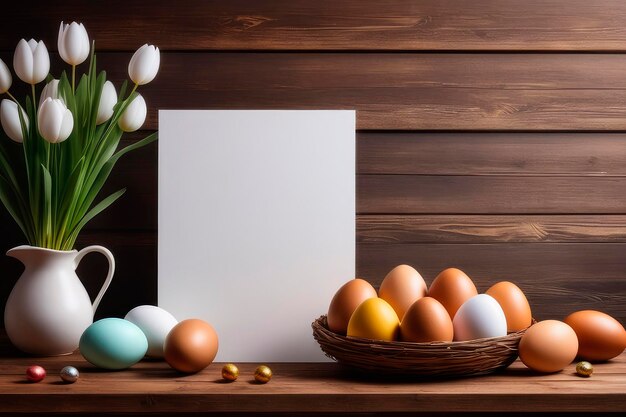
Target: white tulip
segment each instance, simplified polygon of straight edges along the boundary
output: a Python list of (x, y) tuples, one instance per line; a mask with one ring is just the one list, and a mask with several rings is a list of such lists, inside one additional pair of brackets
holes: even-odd
[(42, 105), (47, 98), (58, 99), (64, 102), (64, 101), (59, 95), (59, 80), (54, 79), (47, 83), (43, 89), (41, 93), (39, 107)]
[(58, 48), (61, 58), (67, 63), (73, 66), (79, 65), (86, 60), (89, 55), (90, 49), (89, 38), (86, 30), (82, 23), (80, 24), (73, 22), (70, 24), (65, 24), (61, 21), (58, 37)]
[(99, 125), (105, 122), (110, 119), (113, 114), (114, 110), (114, 106), (116, 105), (118, 99), (116, 91), (114, 86), (111, 81), (106, 81), (103, 87), (102, 92), (100, 98), (97, 117), (96, 124)]
[(39, 132), (44, 139), (51, 143), (58, 143), (67, 139), (73, 130), (73, 116), (71, 112), (60, 99), (47, 98), (41, 105), (38, 116), (38, 122)]
[(0, 59), (0, 94), (6, 93), (10, 88), (12, 84), (12, 77), (11, 73), (9, 69), (2, 59)]
[(121, 116), (118, 122), (119, 127), (126, 132), (132, 132), (138, 130), (142, 126), (145, 121), (147, 113), (147, 107), (144, 98), (138, 93), (134, 100), (130, 103)]
[(44, 80), (48, 75), (50, 67), (50, 61), (47, 49), (42, 40), (38, 42), (33, 39), (27, 42), (22, 38), (18, 44), (14, 56), (13, 65), (16, 73), (21, 80), (29, 84), (36, 84)]
[(18, 109), (21, 113), (28, 132), (29, 119), (23, 110), (12, 100), (4, 99), (0, 105), (0, 121), (4, 130), (9, 138), (18, 143), (22, 143), (24, 139)]
[(145, 44), (137, 50), (132, 57), (128, 68), (129, 76), (134, 83), (138, 85), (143, 85), (152, 81), (155, 77), (159, 69), (160, 61), (160, 55), (159, 48), (152, 45)]

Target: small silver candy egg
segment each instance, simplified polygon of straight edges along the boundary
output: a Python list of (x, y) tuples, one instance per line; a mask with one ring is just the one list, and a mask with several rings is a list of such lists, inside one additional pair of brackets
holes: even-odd
[(69, 383), (73, 383), (77, 381), (79, 377), (79, 373), (77, 369), (75, 367), (71, 366), (66, 366), (61, 370), (60, 375), (61, 378), (64, 382)]

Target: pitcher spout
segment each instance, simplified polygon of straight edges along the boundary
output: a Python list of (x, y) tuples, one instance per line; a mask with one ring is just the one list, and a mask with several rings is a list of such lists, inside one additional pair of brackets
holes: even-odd
[(22, 246), (15, 247), (7, 251), (6, 254), (8, 256), (16, 259), (22, 261), (20, 262), (24, 263), (28, 260), (27, 259), (32, 251), (32, 247), (28, 245), (20, 245)]
[(7, 251), (6, 255), (14, 258), (20, 261), (25, 265), (38, 265), (38, 264), (51, 262), (58, 263), (73, 262), (77, 255), (77, 251), (62, 251), (26, 245), (22, 245)]

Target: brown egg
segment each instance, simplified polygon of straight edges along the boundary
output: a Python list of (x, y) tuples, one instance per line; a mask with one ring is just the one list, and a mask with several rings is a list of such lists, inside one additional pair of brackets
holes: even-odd
[(450, 342), (453, 338), (453, 324), (448, 313), (441, 303), (431, 297), (423, 297), (410, 306), (403, 318), (400, 327), (400, 333), (402, 341), (417, 342), (432, 342), (437, 341)]
[(389, 303), (397, 313), (398, 317), (403, 317), (406, 312), (413, 303), (427, 294), (427, 286), (421, 275), (412, 267), (408, 265), (399, 265), (391, 270), (383, 280), (379, 289), (379, 297), (383, 299)]
[(517, 332), (530, 326), (532, 321), (532, 315), (529, 303), (521, 289), (511, 282), (503, 281), (495, 284), (486, 291), (486, 294), (496, 299), (502, 308), (506, 318), (508, 332)]
[(175, 326), (171, 330), (167, 336), (164, 345), (164, 357), (168, 364), (173, 368), (181, 372), (188, 373), (195, 373), (200, 371), (212, 363), (218, 351), (218, 337), (215, 331), (211, 325), (199, 319), (188, 319), (180, 322)]
[(575, 359), (578, 348), (578, 342), (576, 334), (572, 328), (563, 322), (555, 320), (546, 320), (535, 324), (530, 327), (521, 338), (519, 346), (519, 357), (526, 366), (538, 372), (550, 373), (560, 371), (568, 365)]
[(434, 298), (444, 306), (452, 319), (461, 305), (466, 301), (478, 294), (477, 290), (471, 279), (462, 271), (456, 268), (449, 268), (439, 273), (439, 274), (432, 283), (428, 292), (429, 296)]
[(342, 334), (346, 334), (349, 320), (356, 309), (362, 302), (370, 298), (377, 298), (377, 293), (373, 286), (363, 279), (356, 278), (343, 285), (335, 294), (330, 304), (327, 317), (328, 326), (331, 331)]
[(602, 312), (591, 310), (583, 310), (571, 314), (564, 320), (576, 333), (579, 341), (578, 356), (582, 359), (590, 361), (602, 361), (611, 359), (621, 354), (626, 348), (626, 331), (622, 325), (612, 317)]

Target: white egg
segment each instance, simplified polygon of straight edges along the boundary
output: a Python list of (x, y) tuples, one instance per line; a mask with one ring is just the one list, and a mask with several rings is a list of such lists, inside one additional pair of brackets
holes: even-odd
[(486, 338), (507, 336), (507, 322), (503, 310), (497, 301), (492, 297), (485, 294), (479, 294), (466, 301), (459, 309), (455, 315), (453, 320), (454, 336), (454, 341), (462, 341)]
[(169, 332), (178, 322), (174, 316), (165, 310), (156, 306), (148, 305), (142, 305), (132, 309), (125, 317), (125, 319), (137, 325), (144, 333), (148, 341), (148, 348), (146, 356), (154, 358), (163, 358), (163, 344)]

